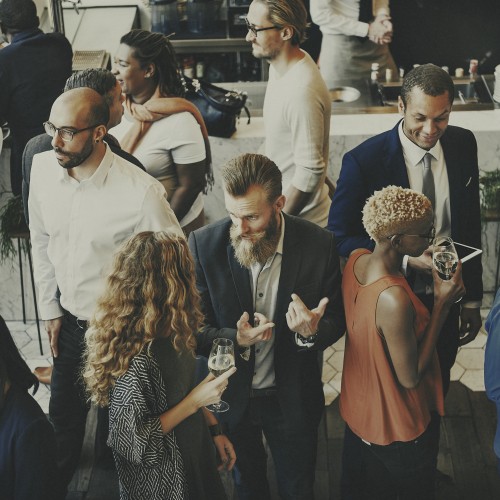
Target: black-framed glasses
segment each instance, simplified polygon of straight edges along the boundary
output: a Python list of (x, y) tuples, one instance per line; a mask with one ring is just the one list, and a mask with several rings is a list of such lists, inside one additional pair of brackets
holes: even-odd
[(416, 236), (428, 240), (429, 244), (431, 244), (434, 239), (436, 235), (436, 230), (434, 226), (434, 224), (429, 231), (428, 233), (424, 234), (415, 234), (401, 233), (397, 233), (386, 237), (389, 239), (389, 240), (398, 235), (401, 236), (405, 235), (406, 236)]
[(82, 129), (60, 128), (55, 127), (51, 122), (48, 121), (43, 123), (45, 131), (49, 136), (53, 137), (57, 132), (59, 136), (64, 142), (71, 142), (75, 135), (83, 131), (89, 130), (98, 126), (100, 124), (95, 124), (91, 126)]
[(246, 26), (249, 31), (251, 31), (254, 36), (257, 36), (258, 32), (274, 29), (280, 29), (280, 28), (276, 26), (272, 26), (260, 28), (257, 28), (249, 22), (247, 18), (245, 18), (245, 20)]

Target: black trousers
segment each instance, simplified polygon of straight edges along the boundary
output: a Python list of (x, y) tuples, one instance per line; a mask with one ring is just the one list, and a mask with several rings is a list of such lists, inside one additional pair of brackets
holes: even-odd
[[(85, 392), (82, 374), (86, 324), (69, 313), (65, 312), (58, 341), (59, 353), (58, 357), (54, 359), (54, 365), (51, 382), (51, 396), (49, 406), (49, 416), (55, 431), (57, 447), (57, 457), (60, 477), (64, 496), (79, 462), (85, 431), (86, 420), (89, 408)], [(111, 451), (106, 445), (108, 431), (107, 426), (107, 409), (100, 411), (98, 420), (96, 452), (103, 456), (111, 457)]]
[(431, 421), (423, 434), (413, 441), (405, 442), (395, 442), (385, 446), (366, 443), (359, 437), (346, 425), (342, 461), (341, 496), (342, 500), (432, 500), (436, 497), (434, 493), (439, 439), (440, 416), (433, 412)]
[(275, 395), (254, 397), (249, 400), (249, 404), (243, 418), (234, 430), (230, 432), (228, 437), (232, 441), (237, 455), (235, 481), (239, 500), (271, 500), (269, 485), (267, 478), (267, 456), (263, 443), (263, 433), (271, 451), (276, 473), (280, 498), (290, 500), (314, 500), (313, 490), (317, 447), (317, 428), (312, 425), (294, 428), (288, 424), (288, 420), (281, 410), (277, 396)]

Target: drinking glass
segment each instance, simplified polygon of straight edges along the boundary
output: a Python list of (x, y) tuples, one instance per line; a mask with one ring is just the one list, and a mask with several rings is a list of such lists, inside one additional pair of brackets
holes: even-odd
[(456, 269), (459, 259), (453, 240), (449, 237), (439, 237), (434, 240), (433, 251), (433, 264), (442, 280), (447, 280), (451, 279), (451, 275)]
[[(213, 341), (212, 348), (208, 360), (208, 369), (216, 378), (230, 369), (235, 366), (234, 349), (234, 344), (230, 339), (218, 338)], [(222, 401), (206, 406), (207, 409), (215, 413), (226, 412), (229, 408), (228, 402)]]

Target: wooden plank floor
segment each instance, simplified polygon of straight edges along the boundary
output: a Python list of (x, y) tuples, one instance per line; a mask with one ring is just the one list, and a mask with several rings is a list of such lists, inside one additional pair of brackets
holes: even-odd
[[(492, 445), (496, 424), (496, 414), (494, 405), (487, 400), (484, 392), (473, 392), (458, 382), (453, 382), (446, 400), (446, 416), (442, 419), (440, 450), (437, 468), (450, 477), (449, 481), (443, 480), (439, 482), (437, 489), (437, 500), (498, 500), (500, 496), (500, 479), (496, 471), (496, 459), (492, 449)], [(327, 408), (320, 426), (315, 488), (316, 500), (336, 500), (340, 498), (341, 455), (344, 424), (339, 415), (338, 399)], [(93, 414), (89, 421), (87, 437), (80, 466), (71, 484), (67, 500), (119, 500), (116, 472), (96, 465), (92, 466), (92, 429), (95, 424)], [(278, 499), (275, 481), (271, 479), (273, 498)], [(270, 478), (273, 476), (272, 460), (269, 459)], [(232, 495), (232, 500), (236, 499), (236, 495)]]

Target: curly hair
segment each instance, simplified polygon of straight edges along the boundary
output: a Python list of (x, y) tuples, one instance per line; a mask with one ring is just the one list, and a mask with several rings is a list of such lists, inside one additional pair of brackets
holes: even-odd
[(409, 225), (427, 218), (432, 218), (433, 212), (430, 200), (423, 194), (413, 190), (396, 186), (389, 186), (377, 191), (367, 200), (363, 209), (363, 224), (369, 236), (378, 243), (388, 236), (395, 234), (401, 234), (405, 232)]
[(412, 90), (416, 87), (422, 90), (425, 95), (434, 97), (439, 96), (447, 92), (450, 104), (453, 104), (455, 92), (453, 80), (447, 72), (438, 66), (429, 63), (421, 65), (411, 70), (404, 78), (401, 90), (401, 98), (405, 107), (405, 109), (410, 98)]
[(163, 34), (140, 29), (134, 29), (121, 37), (120, 43), (128, 46), (133, 49), (135, 58), (139, 61), (141, 68), (145, 68), (149, 64), (153, 63), (156, 69), (154, 76), (160, 86), (160, 91), (164, 97), (173, 96), (180, 97), (184, 97), (185, 91), (180, 75), (179, 67), (174, 49), (168, 37)]
[(195, 285), (194, 264), (186, 242), (184, 238), (163, 232), (142, 232), (132, 237), (122, 245), (115, 256), (112, 269), (107, 279), (105, 290), (98, 302), (96, 311), (86, 335), (86, 353), (83, 374), (90, 400), (101, 406), (106, 406), (109, 401), (109, 393), (118, 378), (127, 371), (133, 358), (156, 337), (170, 337), (176, 351), (194, 351), (196, 344), (194, 334), (201, 326), (203, 317), (200, 308), (200, 298)]

